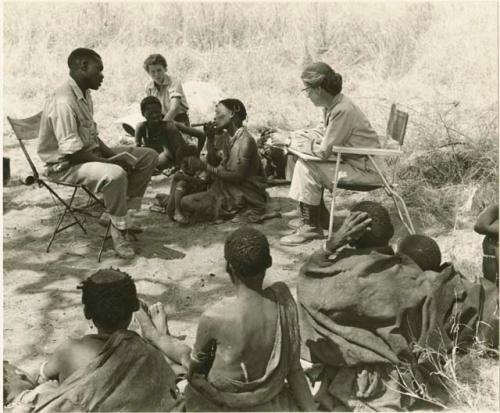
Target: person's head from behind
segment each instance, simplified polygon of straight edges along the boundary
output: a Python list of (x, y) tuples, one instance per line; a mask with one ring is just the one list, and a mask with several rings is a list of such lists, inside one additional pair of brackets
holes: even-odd
[(261, 232), (249, 226), (243, 226), (234, 231), (227, 237), (224, 247), (224, 256), (226, 260), (226, 269), (233, 283), (241, 282), (247, 285), (256, 285), (262, 288), (262, 283), (266, 270), (272, 266), (272, 258), (270, 254), (270, 249), (268, 241), (265, 235)]
[(398, 243), (397, 251), (399, 254), (403, 254), (411, 258), (424, 272), (429, 270), (438, 272), (441, 264), (441, 252), (438, 244), (431, 238), (427, 236), (418, 234), (412, 234), (414, 235), (409, 235), (403, 239)]
[(160, 100), (156, 97), (152, 96), (148, 96), (141, 100), (140, 106), (142, 114), (148, 123), (151, 123), (161, 121), (162, 117), (162, 113), (161, 109), (162, 109)]
[(370, 229), (366, 231), (357, 239), (350, 242), (350, 245), (356, 248), (369, 248), (386, 247), (394, 234), (394, 230), (388, 211), (383, 206), (378, 203), (370, 201), (363, 201), (356, 204), (351, 208), (351, 212), (365, 212), (371, 220), (369, 227)]
[(156, 84), (162, 84), (165, 78), (167, 70), (167, 63), (165, 58), (160, 54), (150, 54), (145, 60), (143, 65), (144, 69), (149, 75)]
[(334, 71), (328, 64), (321, 62), (314, 62), (305, 67), (301, 75), (304, 87), (303, 91), (315, 106), (328, 107), (331, 103), (331, 99), (342, 91), (342, 76)]
[(241, 101), (237, 99), (230, 98), (219, 101), (215, 108), (215, 122), (218, 129), (221, 130), (228, 127), (232, 123), (236, 129), (243, 125), (243, 121), (247, 118), (247, 113), (246, 109), (244, 105)]
[(189, 175), (194, 175), (197, 171), (192, 166), (189, 161), (192, 158), (199, 158), (198, 151), (197, 147), (192, 145), (183, 145), (177, 149), (176, 154), (176, 161), (178, 165), (179, 165), (183, 172)]
[(101, 57), (94, 50), (86, 48), (78, 48), (73, 50), (68, 57), (67, 63), (70, 70), (71, 77), (77, 82), (81, 88), (97, 90), (100, 86), (104, 78), (102, 73), (103, 69), (103, 63)]
[(91, 319), (97, 328), (111, 333), (120, 329), (126, 329), (130, 323), (132, 318), (132, 314), (139, 309), (139, 301), (137, 294), (135, 283), (129, 275), (117, 269), (102, 269), (98, 271), (85, 280), (78, 288), (82, 290), (82, 303), (84, 307), (84, 314), (87, 319)]

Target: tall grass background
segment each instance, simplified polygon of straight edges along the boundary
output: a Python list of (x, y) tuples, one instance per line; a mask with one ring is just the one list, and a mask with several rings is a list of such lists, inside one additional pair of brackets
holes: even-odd
[(472, 209), (474, 214), (497, 198), (498, 166), (498, 50), (497, 3), (487, 2), (292, 3), (43, 3), (6, 2), (4, 6), (4, 111), (14, 116), (28, 115), (39, 110), (48, 92), (67, 75), (66, 57), (72, 49), (83, 46), (96, 49), (103, 57), (105, 80), (101, 90), (94, 94), (96, 116), (103, 138), (113, 142), (121, 133), (112, 122), (126, 111), (128, 106), (142, 97), (147, 75), (141, 67), (147, 54), (158, 52), (166, 56), (170, 72), (182, 79), (208, 81), (220, 87), (226, 95), (240, 98), (248, 107), (250, 127), (266, 125), (290, 129), (307, 127), (317, 124), (322, 114), (300, 94), (300, 72), (305, 63), (315, 60), (326, 61), (344, 76), (344, 92), (351, 96), (365, 112), (378, 132), (383, 136), (391, 102), (398, 102), (410, 115), (405, 148), (408, 154), (399, 173), (404, 194), (419, 217), (450, 227), (457, 224), (457, 206), (464, 203), (463, 195), (477, 192)]
[[(447, 230), (460, 227), (461, 222), (473, 219), (484, 206), (498, 201), (498, 6), (496, 2), (465, 2), (305, 3), (117, 3), (42, 3), (4, 2), (4, 116), (23, 117), (39, 112), (48, 93), (67, 76), (66, 56), (76, 47), (92, 47), (103, 57), (105, 78), (102, 88), (94, 94), (95, 116), (103, 139), (113, 145), (124, 135), (113, 121), (125, 113), (130, 104), (142, 98), (148, 78), (141, 65), (149, 53), (162, 53), (167, 59), (170, 72), (184, 81), (197, 80), (210, 82), (221, 88), (227, 96), (237, 97), (247, 105), (250, 127), (271, 126), (292, 130), (314, 126), (321, 120), (321, 113), (301, 93), (300, 73), (303, 65), (313, 60), (326, 61), (343, 75), (345, 93), (355, 100), (380, 134), (384, 135), (391, 102), (397, 102), (410, 116), (404, 149), (405, 155), (398, 170), (401, 191), (420, 230), (438, 226)], [(497, 365), (476, 352), (473, 365), (464, 359), (465, 370), (488, 383), (498, 383)], [(485, 394), (471, 385), (472, 397), (485, 408), (498, 405), (498, 392)], [(4, 148), (15, 144), (11, 131), (6, 127), (3, 132)], [(459, 379), (466, 383), (473, 376), (464, 374)]]

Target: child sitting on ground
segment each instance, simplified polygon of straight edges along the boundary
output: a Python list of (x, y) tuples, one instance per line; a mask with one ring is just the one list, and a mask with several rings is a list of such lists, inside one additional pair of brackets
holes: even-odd
[(157, 97), (149, 96), (142, 100), (140, 105), (142, 114), (147, 120), (138, 124), (135, 131), (135, 142), (137, 147), (144, 146), (154, 149), (158, 152), (159, 156), (158, 170), (162, 171), (168, 168), (175, 167), (177, 163), (176, 154), (179, 148), (187, 146), (180, 132), (175, 126), (173, 122), (162, 121), (161, 103)]
[(193, 158), (198, 158), (198, 151), (196, 146), (183, 146), (178, 149), (176, 156), (180, 169), (173, 177), (171, 189), (166, 211), (170, 218), (181, 224), (186, 224), (190, 222), (184, 215), (181, 208), (181, 201), (184, 196), (195, 193), (205, 191), (207, 187), (206, 175), (204, 171), (194, 169), (190, 160)]

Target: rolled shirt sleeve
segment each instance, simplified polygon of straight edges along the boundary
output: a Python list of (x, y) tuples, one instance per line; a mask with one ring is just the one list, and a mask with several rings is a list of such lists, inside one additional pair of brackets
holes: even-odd
[[(59, 151), (61, 155), (70, 155), (84, 148), (84, 142), (80, 137), (77, 118), (70, 105), (65, 102), (55, 102), (53, 112), (49, 117), (51, 122), (52, 122), (54, 133), (58, 141)], [(88, 129), (90, 128), (81, 128), (84, 133), (84, 129)], [(86, 131), (90, 134), (90, 129)]]
[(182, 109), (187, 110), (188, 108), (187, 100), (182, 86), (182, 83), (176, 79), (172, 79), (171, 83), (168, 89), (169, 96), (170, 100), (175, 98), (180, 99), (180, 101)]

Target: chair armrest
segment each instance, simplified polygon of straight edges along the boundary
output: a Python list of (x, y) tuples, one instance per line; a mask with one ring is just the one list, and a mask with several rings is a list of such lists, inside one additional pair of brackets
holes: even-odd
[(362, 155), (387, 156), (401, 156), (403, 152), (399, 149), (370, 148), (355, 147), (351, 147), (333, 146), (331, 151), (335, 153), (340, 153)]
[[(386, 156), (401, 156), (403, 152), (399, 149), (368, 148), (358, 148), (350, 147), (332, 146), (332, 152), (334, 153), (363, 155)], [(322, 159), (318, 157), (298, 151), (289, 147), (287, 151), (303, 160), (317, 162), (334, 162), (336, 159), (336, 157), (331, 157), (327, 159)]]

